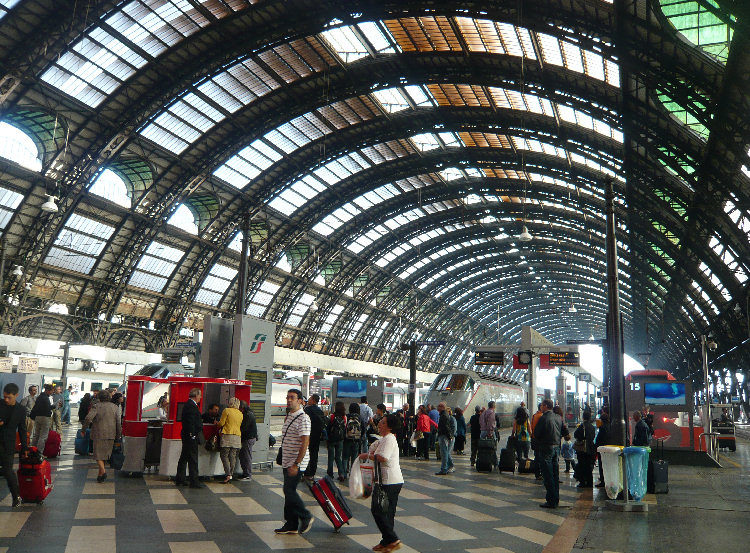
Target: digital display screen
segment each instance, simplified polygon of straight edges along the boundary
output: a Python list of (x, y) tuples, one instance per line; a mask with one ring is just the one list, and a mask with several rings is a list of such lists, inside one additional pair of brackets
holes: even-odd
[(665, 382), (648, 382), (644, 384), (644, 399), (645, 403), (657, 405), (685, 405), (687, 404), (685, 383)]
[(576, 367), (580, 365), (578, 352), (549, 352), (549, 364), (556, 366), (576, 366)]
[(342, 398), (360, 398), (367, 395), (367, 379), (338, 379), (337, 384), (337, 397)]
[(475, 351), (475, 365), (504, 365), (504, 351)]

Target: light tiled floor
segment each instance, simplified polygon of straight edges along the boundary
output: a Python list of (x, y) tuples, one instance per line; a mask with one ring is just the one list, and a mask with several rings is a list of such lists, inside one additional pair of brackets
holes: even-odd
[(80, 499), (76, 511), (74, 518), (77, 519), (111, 519), (115, 518), (115, 499)]
[(273, 529), (279, 526), (279, 522), (267, 521), (260, 521), (258, 522), (247, 522), (247, 525), (257, 537), (265, 543), (271, 550), (283, 550), (306, 549), (315, 547), (301, 535), (280, 535), (274, 534)]
[(67, 542), (65, 553), (100, 553), (104, 551), (116, 553), (117, 549), (116, 540), (116, 526), (112, 525), (104, 526), (72, 526), (70, 532)]
[(17, 536), (31, 514), (30, 512), (23, 512), (15, 511), (13, 512), (0, 512), (0, 537), (8, 537), (12, 538)]
[(212, 541), (194, 541), (192, 542), (169, 542), (170, 553), (222, 553), (216, 543)]
[(165, 534), (184, 533), (204, 533), (205, 529), (193, 510), (189, 509), (181, 509), (177, 510), (165, 509), (157, 509), (156, 513)]

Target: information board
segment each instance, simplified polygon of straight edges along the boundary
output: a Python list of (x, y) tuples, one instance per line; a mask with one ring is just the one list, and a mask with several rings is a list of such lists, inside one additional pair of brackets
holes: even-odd
[(21, 357), (18, 364), (18, 373), (37, 373), (39, 366), (39, 359), (35, 358)]
[(8, 357), (0, 357), (0, 373), (11, 373), (12, 371), (12, 358)]
[(559, 352), (550, 351), (549, 356), (549, 364), (556, 366), (571, 366), (576, 367), (580, 366), (580, 355), (578, 352), (558, 351)]
[(504, 365), (504, 351), (475, 351), (475, 365)]

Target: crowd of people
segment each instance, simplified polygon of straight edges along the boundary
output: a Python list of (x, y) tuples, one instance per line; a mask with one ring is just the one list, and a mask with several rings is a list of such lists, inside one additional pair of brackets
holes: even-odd
[[(455, 471), (453, 455), (463, 455), (469, 434), (470, 464), (475, 465), (479, 440), (499, 441), (500, 417), (492, 401), (485, 407), (477, 406), (467, 423), (460, 408), (451, 409), (444, 401), (436, 405), (420, 405), (413, 416), (408, 404), (390, 414), (383, 403), (370, 408), (366, 396), (350, 405), (338, 400), (326, 416), (320, 407), (321, 399), (314, 393), (306, 402), (300, 390), (290, 390), (287, 395), (287, 413), (282, 428), (282, 441), (277, 461), (283, 469), (284, 524), (274, 532), (281, 534), (304, 533), (312, 527), (313, 517), (296, 490), (302, 478), (313, 480), (317, 471), (319, 449), (324, 442), (328, 451), (327, 474), (333, 479), (335, 466), (339, 482), (347, 480), (355, 459), (376, 461), (381, 484), (387, 499), (387, 508), (372, 506), (373, 517), (382, 539), (372, 550), (390, 552), (401, 546), (393, 525), (399, 494), (404, 483), (399, 457), (415, 455), (416, 459), (428, 461), (433, 450), (441, 463), (436, 475), (449, 475)], [(564, 421), (561, 409), (547, 399), (540, 403), (536, 412), (531, 416), (523, 401), (513, 415), (511, 435), (518, 464), (527, 461), (533, 452), (536, 478), (543, 481), (546, 491), (544, 508), (556, 508), (559, 504), (559, 473), (561, 456), (567, 473), (572, 470), (580, 488), (594, 487), (593, 466), (599, 459), (599, 487), (604, 485), (600, 458), (597, 448), (610, 442), (609, 414), (604, 408), (595, 426), (590, 409), (584, 409), (581, 423), (571, 433)], [(252, 479), (252, 451), (258, 437), (257, 422), (247, 403), (232, 396), (223, 410), (216, 404), (211, 404), (201, 413), (201, 389), (192, 389), (182, 411), (182, 446), (174, 484), (202, 488), (198, 475), (198, 447), (204, 442), (204, 424), (216, 425), (225, 484), (234, 479), (238, 460), (241, 467), (241, 479)], [(17, 403), (18, 386), (8, 383), (3, 391), (4, 400), (0, 407), (0, 467), (11, 491), (14, 506), (19, 506), (18, 483), (12, 469), (16, 430), (20, 437), (22, 450), (26, 449), (26, 433), (30, 435), (30, 443), (42, 451), (50, 429), (69, 422), (70, 408), (60, 387), (45, 385), (41, 396), (33, 385), (23, 399)], [(79, 408), (79, 418), (83, 428), (90, 428), (94, 459), (99, 467), (97, 482), (107, 479), (105, 465), (116, 441), (121, 439), (124, 397), (113, 389), (83, 396)], [(647, 416), (634, 412), (633, 445), (648, 445), (653, 431)]]

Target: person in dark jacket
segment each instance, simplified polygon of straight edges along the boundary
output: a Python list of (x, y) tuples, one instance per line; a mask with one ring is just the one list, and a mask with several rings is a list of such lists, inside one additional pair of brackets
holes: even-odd
[(198, 463), (198, 449), (203, 430), (203, 423), (199, 406), (202, 395), (200, 388), (192, 388), (189, 393), (189, 400), (183, 405), (182, 418), (182, 429), (181, 433), (182, 447), (181, 454), (178, 461), (175, 481), (175, 485), (187, 485), (185, 474), (187, 466), (189, 477), (189, 487), (194, 488), (201, 488), (205, 486), (199, 482)]
[(556, 508), (559, 503), (559, 462), (560, 446), (563, 424), (562, 419), (552, 411), (553, 405), (551, 400), (545, 399), (541, 405), (542, 415), (535, 426), (534, 435), (536, 446), (536, 458), (540, 465), (546, 491), (546, 503), (539, 505), (544, 508)]
[(311, 425), (310, 443), (308, 448), (309, 454), (309, 460), (308, 465), (304, 472), (304, 477), (307, 479), (313, 478), (317, 470), (318, 458), (320, 445), (322, 438), (325, 420), (325, 416), (318, 404), (320, 397), (318, 394), (312, 394), (308, 400), (307, 406), (303, 409), (310, 419)]
[(255, 415), (250, 409), (248, 403), (243, 400), (240, 403), (240, 410), (243, 414), (243, 420), (241, 426), (241, 448), (239, 454), (239, 458), (242, 469), (242, 475), (238, 480), (250, 480), (252, 477), (252, 453), (254, 445), (258, 438), (257, 424)]
[(85, 393), (79, 404), (78, 414), (79, 422), (83, 422), (87, 415), (90, 408), (91, 404), (92, 397), (90, 393)]
[[(608, 411), (603, 410), (600, 417), (600, 426), (595, 441), (596, 448), (603, 446), (609, 445), (610, 439), (610, 420)], [(597, 453), (599, 476), (599, 481), (595, 486), (599, 488), (604, 487), (604, 481), (601, 454)]]
[(454, 451), (459, 455), (464, 455), (464, 448), (466, 440), (466, 421), (464, 417), (463, 412), (459, 407), (456, 407), (454, 411), (454, 417), (456, 421), (456, 433)]
[(480, 434), (480, 419), (481, 407), (477, 404), (475, 407), (475, 413), (471, 416), (469, 421), (470, 439), (470, 449), (471, 447), (470, 460), (471, 466), (475, 465), (478, 449), (478, 445)]
[(594, 426), (591, 422), (591, 411), (583, 411), (583, 421), (574, 432), (574, 437), (578, 443), (583, 443), (586, 451), (577, 450), (578, 463), (575, 472), (580, 483), (576, 487), (585, 488), (589, 488), (593, 487), (593, 463), (595, 456), (595, 438), (596, 430)]
[(15, 383), (7, 383), (3, 390), (3, 402), (0, 402), (0, 471), (6, 479), (12, 498), (12, 507), (17, 509), (21, 504), (20, 493), (18, 480), (13, 468), (16, 438), (16, 432), (20, 438), (21, 452), (27, 450), (26, 431), (26, 415), (25, 408), (16, 401), (19, 389)]
[(634, 411), (632, 416), (635, 423), (634, 433), (632, 443), (633, 446), (648, 446), (650, 442), (650, 434), (648, 426), (642, 418), (640, 411)]
[(32, 445), (36, 447), (41, 455), (43, 453), (51, 426), (52, 422), (52, 408), (51, 397), (55, 388), (50, 384), (44, 384), (44, 391), (40, 396), (32, 409), (30, 416), (34, 421), (34, 435), (32, 439)]

